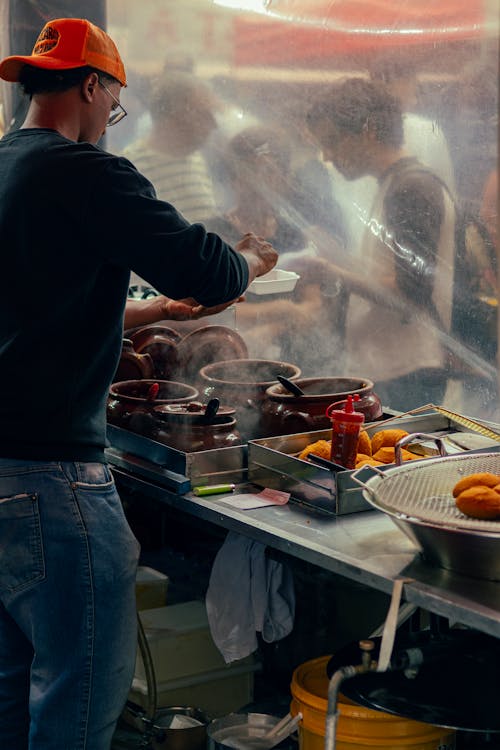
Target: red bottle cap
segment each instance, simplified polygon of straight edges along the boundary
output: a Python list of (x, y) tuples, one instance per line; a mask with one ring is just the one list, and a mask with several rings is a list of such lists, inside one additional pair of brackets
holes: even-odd
[[(326, 416), (333, 421), (341, 421), (362, 424), (364, 421), (364, 414), (354, 410), (354, 403), (360, 399), (359, 394), (354, 394), (354, 398), (352, 395), (348, 395), (347, 400), (343, 401), (335, 402), (329, 405), (326, 410)], [(338, 406), (341, 404), (345, 404), (345, 409), (335, 409), (334, 407)]]

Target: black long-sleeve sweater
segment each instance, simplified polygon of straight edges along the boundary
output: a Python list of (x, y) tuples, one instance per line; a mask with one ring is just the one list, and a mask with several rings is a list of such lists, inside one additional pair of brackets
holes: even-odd
[(0, 142), (0, 456), (25, 459), (104, 461), (106, 396), (120, 354), (124, 310), (131, 269), (167, 296), (175, 298), (193, 297), (207, 307), (239, 297), (248, 285), (248, 267), (244, 258), (203, 226), (187, 223), (171, 204), (157, 200), (152, 184), (128, 161), (87, 143), (73, 143), (51, 129), (22, 129), (7, 135)]

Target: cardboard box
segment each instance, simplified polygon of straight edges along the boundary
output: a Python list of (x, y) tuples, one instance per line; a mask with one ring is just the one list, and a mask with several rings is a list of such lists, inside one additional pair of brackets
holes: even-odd
[(139, 566), (137, 571), (136, 580), (136, 605), (138, 611), (164, 607), (166, 604), (169, 579), (166, 575), (156, 570), (146, 566)]

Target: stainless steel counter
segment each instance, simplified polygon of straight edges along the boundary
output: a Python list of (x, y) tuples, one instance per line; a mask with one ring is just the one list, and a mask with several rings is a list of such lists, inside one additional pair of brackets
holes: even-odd
[[(244, 511), (229, 507), (225, 502), (227, 495), (215, 495), (205, 498), (195, 496), (191, 493), (177, 494), (133, 474), (133, 466), (112, 467), (118, 482), (127, 488), (198, 518), (244, 535), (282, 552), (387, 593), (391, 593), (395, 579), (402, 577), (410, 579), (404, 586), (404, 598), (416, 606), (500, 638), (500, 583), (468, 578), (428, 564), (422, 559), (417, 548), (384, 514), (373, 510), (341, 516), (322, 516), (294, 503)], [(251, 491), (252, 485), (240, 485), (237, 492)]]

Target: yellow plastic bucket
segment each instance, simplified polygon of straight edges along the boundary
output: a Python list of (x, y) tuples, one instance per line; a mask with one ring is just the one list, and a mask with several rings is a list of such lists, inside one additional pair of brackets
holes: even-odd
[[(454, 750), (456, 746), (456, 733), (452, 730), (441, 728), (374, 710), (356, 704), (340, 694), (336, 739), (336, 750), (359, 750), (363, 748), (375, 748), (379, 750)], [(294, 670), (291, 687), (292, 700), (291, 705), (292, 716), (302, 712), (302, 719), (299, 725), (299, 750), (324, 750), (328, 687), (327, 664), (331, 656), (325, 656), (304, 663)]]

